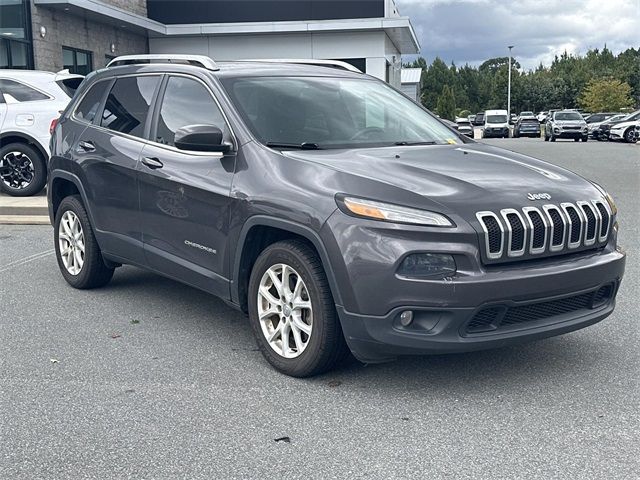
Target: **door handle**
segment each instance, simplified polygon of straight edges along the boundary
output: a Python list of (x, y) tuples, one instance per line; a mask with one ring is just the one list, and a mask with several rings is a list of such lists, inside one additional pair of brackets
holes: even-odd
[(78, 144), (79, 148), (84, 152), (95, 152), (96, 148), (92, 141), (80, 141)]
[(157, 158), (153, 157), (145, 157), (142, 159), (142, 163), (151, 169), (158, 169), (163, 167), (163, 163)]

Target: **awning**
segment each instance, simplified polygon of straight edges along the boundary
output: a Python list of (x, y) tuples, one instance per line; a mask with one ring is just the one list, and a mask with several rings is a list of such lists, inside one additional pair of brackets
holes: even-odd
[(223, 23), (166, 25), (148, 18), (108, 4), (98, 0), (34, 0), (35, 5), (50, 8), (99, 22), (112, 25), (150, 37), (178, 36), (227, 35), (282, 33), (299, 33), (384, 31), (401, 54), (418, 54), (420, 47), (414, 30), (408, 17), (350, 19), (342, 20), (330, 20), (263, 22)]

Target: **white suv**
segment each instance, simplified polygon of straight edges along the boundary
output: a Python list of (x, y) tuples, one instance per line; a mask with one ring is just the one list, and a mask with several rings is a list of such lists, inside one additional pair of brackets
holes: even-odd
[(82, 76), (70, 74), (66, 71), (55, 73), (40, 71), (16, 70), (0, 70), (0, 190), (12, 196), (29, 196), (40, 192), (46, 184), (47, 176), (47, 167), (46, 162), (49, 156), (50, 129), (65, 108), (83, 79)]

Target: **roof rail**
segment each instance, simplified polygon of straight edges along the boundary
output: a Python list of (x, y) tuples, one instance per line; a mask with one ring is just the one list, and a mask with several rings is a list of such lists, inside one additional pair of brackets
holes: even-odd
[(277, 63), (284, 63), (297, 64), (310, 65), (323, 66), (345, 70), (357, 73), (363, 73), (362, 71), (347, 62), (335, 60), (309, 59), (254, 59), (250, 60), (240, 60), (238, 61), (254, 62)]
[(162, 54), (142, 54), (140, 55), (130, 55), (120, 56), (112, 60), (108, 63), (107, 68), (118, 66), (141, 64), (162, 63), (183, 64), (192, 65), (214, 71), (220, 70), (218, 66), (210, 57), (199, 55)]

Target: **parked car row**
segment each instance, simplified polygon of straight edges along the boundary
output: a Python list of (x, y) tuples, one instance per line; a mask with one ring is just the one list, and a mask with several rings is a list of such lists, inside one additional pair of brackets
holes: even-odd
[(0, 191), (13, 196), (29, 196), (39, 193), (45, 186), (47, 179), (47, 160), (49, 156), (50, 133), (56, 121), (71, 99), (84, 77), (70, 74), (66, 71), (55, 73), (40, 71), (16, 70), (0, 70)]

